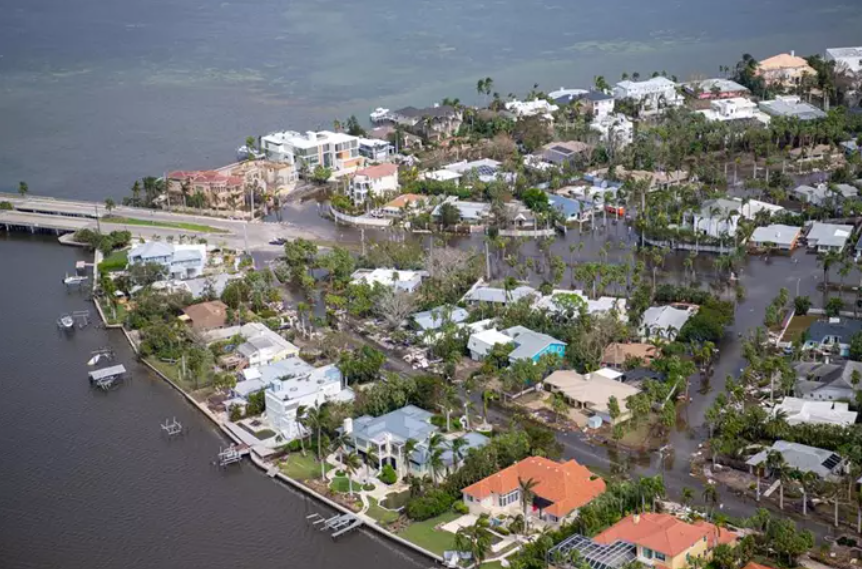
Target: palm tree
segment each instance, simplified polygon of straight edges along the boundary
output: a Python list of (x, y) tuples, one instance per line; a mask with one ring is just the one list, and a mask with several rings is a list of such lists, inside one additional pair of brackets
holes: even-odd
[(686, 507), (690, 505), (693, 500), (694, 496), (693, 490), (688, 487), (683, 487), (681, 493), (681, 498), (682, 504)]
[(470, 443), (463, 437), (459, 437), (449, 441), (449, 447), (451, 451), (455, 470), (459, 469), (464, 457), (464, 450)]
[(104, 203), (106, 211), (107, 211), (109, 215), (110, 213), (116, 206), (116, 205), (115, 201), (111, 198), (106, 198)]
[(529, 529), (529, 523), (528, 508), (532, 503), (535, 494), (534, 494), (533, 490), (539, 483), (531, 477), (525, 480), (519, 477), (518, 482), (520, 490), (520, 497), (522, 505), (526, 528)]
[[(370, 469), (375, 471), (381, 469), (380, 462), (380, 457), (374, 449), (370, 448), (365, 452), (365, 461), (367, 469), (366, 470)], [(373, 468), (372, 465), (377, 465)]]
[[(296, 418), (297, 422), (303, 430), (307, 430), (308, 425), (307, 412), (308, 408), (303, 405), (299, 405), (296, 410)], [(305, 456), (305, 452), (304, 441), (305, 436), (303, 432), (299, 432), (299, 438), (301, 450), (302, 455)]]
[(428, 465), (433, 484), (437, 486), (440, 474), (444, 471), (445, 465), (442, 456), (445, 449), (439, 448), (434, 449), (429, 451)]
[(486, 557), (491, 548), (493, 537), (489, 529), (489, 523), (487, 513), (477, 519), (473, 525), (459, 528), (455, 536), (455, 546), (460, 551), (469, 552), (472, 556), (476, 567), (480, 566)]
[(353, 489), (353, 476), (361, 466), (362, 462), (358, 454), (354, 451), (350, 451), (343, 459), (345, 473), (348, 475), (349, 491), (351, 498), (354, 494)]
[(702, 497), (709, 507), (710, 509), (710, 518), (715, 511), (714, 510), (717, 505), (719, 501), (719, 493), (717, 488), (715, 484), (707, 483), (704, 488), (702, 495)]
[(828, 251), (818, 259), (823, 269), (824, 295), (824, 299), (828, 296), (829, 290), (829, 273), (832, 266), (841, 261), (841, 254), (835, 251)]
[(399, 462), (399, 469), (403, 468), (403, 473), (399, 476), (402, 478), (408, 474), (409, 470), (408, 466), (411, 457), (415, 451), (418, 445), (418, 441), (410, 437), (403, 445), (401, 451), (401, 459)]
[(322, 430), (326, 423), (328, 418), (328, 412), (325, 406), (324, 407), (310, 408), (305, 412), (305, 421), (307, 425), (311, 430), (316, 431), (317, 445), (317, 458), (321, 465), (321, 480), (325, 480), (325, 461), (323, 456), (322, 435)]
[(779, 487), (780, 509), (783, 510), (784, 506), (784, 487), (786, 482), (789, 478), (787, 464), (782, 454), (776, 451), (771, 451), (767, 454), (766, 461), (766, 466), (770, 473), (779, 480)]
[(20, 181), (18, 185), (18, 192), (22, 198), (26, 197), (26, 195), (29, 191), (28, 184), (24, 181)]

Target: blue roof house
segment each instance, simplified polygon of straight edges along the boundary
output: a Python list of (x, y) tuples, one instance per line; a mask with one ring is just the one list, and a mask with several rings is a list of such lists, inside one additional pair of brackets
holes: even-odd
[(556, 354), (562, 358), (565, 352), (566, 343), (559, 340), (548, 335), (536, 332), (522, 326), (515, 326), (503, 331), (503, 334), (512, 338), (512, 342), (516, 347), (509, 355), (509, 360), (513, 363), (518, 360), (529, 359), (535, 363), (545, 354)]
[(550, 205), (562, 214), (565, 223), (583, 223), (591, 219), (594, 208), (593, 202), (575, 200), (554, 194), (548, 194), (548, 200)]

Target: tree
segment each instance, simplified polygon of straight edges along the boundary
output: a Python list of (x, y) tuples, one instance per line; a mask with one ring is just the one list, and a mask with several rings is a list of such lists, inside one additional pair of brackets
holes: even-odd
[(843, 307), (843, 301), (841, 297), (835, 296), (837, 297), (830, 297), (827, 301), (825, 308), (826, 315), (829, 317), (835, 317), (839, 316), (840, 312)]
[(524, 191), (521, 195), (522, 202), (531, 210), (537, 212), (547, 211), (549, 202), (547, 193), (540, 189), (536, 188), (531, 188)]
[(358, 120), (355, 115), (351, 115), (348, 119), (346, 123), (347, 133), (352, 136), (363, 137), (367, 136), (365, 129), (361, 126)]
[(459, 528), (455, 535), (455, 546), (459, 551), (470, 552), (476, 567), (480, 566), (486, 557), (491, 548), (493, 540), (493, 536), (489, 529), (489, 523), (487, 513), (478, 518), (473, 525)]
[(615, 396), (611, 396), (608, 400), (608, 404), (607, 404), (610, 417), (615, 422), (617, 418), (621, 415), (620, 405), (618, 400)]
[(22, 198), (26, 197), (27, 193), (29, 192), (29, 188), (27, 183), (24, 181), (20, 181), (18, 185), (18, 192)]
[(681, 501), (684, 506), (688, 507), (693, 500), (694, 496), (693, 490), (688, 487), (683, 487), (681, 493)]
[(799, 296), (794, 299), (794, 303), (795, 313), (798, 316), (806, 316), (811, 306), (811, 299), (807, 296)]
[(529, 524), (528, 509), (532, 502), (535, 494), (534, 489), (539, 483), (531, 477), (525, 480), (520, 477), (519, 476), (518, 481), (520, 492), (520, 497), (522, 505), (525, 524), (529, 529)]
[(780, 509), (784, 510), (784, 488), (789, 477), (787, 464), (782, 454), (776, 451), (769, 451), (766, 460), (766, 467), (770, 472), (779, 482), (779, 497)]
[(358, 350), (342, 352), (340, 357), (338, 366), (344, 374), (348, 382), (357, 382), (361, 383), (376, 380), (379, 376), (382, 367), (386, 360), (386, 356), (378, 350), (369, 346), (364, 346)]
[(415, 312), (417, 305), (416, 296), (410, 293), (392, 288), (386, 288), (382, 294), (378, 297), (375, 308), (379, 316), (383, 318), (388, 327), (393, 330), (399, 327), (406, 318)]
[(312, 431), (316, 431), (317, 445), (317, 457), (321, 467), (321, 480), (325, 480), (325, 462), (323, 454), (322, 439), (322, 432), (328, 421), (328, 415), (326, 406), (308, 408), (304, 413), (305, 423), (300, 423)]
[(111, 198), (106, 198), (104, 203), (106, 211), (109, 213), (115, 209), (116, 205), (115, 201)]
[(353, 477), (357, 471), (358, 471), (362, 464), (361, 460), (355, 451), (352, 451), (343, 457), (344, 470), (348, 478), (349, 486), (349, 491), (351, 498), (354, 494), (353, 489)]
[(459, 209), (451, 203), (446, 202), (440, 205), (438, 213), (439, 223), (445, 228), (450, 228), (458, 224), (462, 218)]
[(850, 341), (849, 354), (850, 359), (856, 361), (862, 361), (862, 332), (858, 332), (852, 336)]
[(333, 172), (328, 168), (322, 165), (317, 165), (314, 169), (311, 174), (311, 180), (318, 185), (322, 185), (328, 182)]
[(715, 484), (707, 483), (704, 487), (702, 495), (703, 500), (706, 502), (710, 509), (710, 516), (714, 513), (715, 508), (718, 504), (719, 500), (719, 493), (717, 488)]

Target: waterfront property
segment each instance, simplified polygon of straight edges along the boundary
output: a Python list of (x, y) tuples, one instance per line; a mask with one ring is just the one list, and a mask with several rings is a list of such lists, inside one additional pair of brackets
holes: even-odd
[(226, 324), (228, 307), (224, 303), (218, 300), (190, 305), (183, 309), (183, 313), (192, 328), (199, 331), (222, 327)]
[(207, 262), (207, 256), (206, 245), (200, 244), (174, 244), (158, 241), (149, 241), (131, 248), (128, 254), (128, 261), (129, 265), (154, 263), (162, 266), (170, 277), (176, 279), (186, 279), (200, 276), (203, 272)]
[(536, 116), (540, 116), (545, 119), (551, 121), (553, 120), (553, 113), (560, 109), (559, 107), (545, 99), (538, 98), (528, 101), (513, 100), (505, 102), (505, 109), (510, 112), (517, 118)]
[(369, 197), (374, 198), (394, 194), (398, 191), (398, 168), (396, 164), (385, 163), (358, 170), (351, 176), (348, 192), (350, 198), (355, 205), (364, 204)]
[(361, 156), (365, 157), (368, 161), (375, 162), (388, 162), (394, 153), (394, 149), (391, 143), (386, 140), (382, 140), (374, 138), (364, 138), (360, 137), (358, 140), (358, 151)]
[(627, 80), (617, 83), (613, 90), (614, 98), (618, 100), (625, 99), (630, 99), (640, 104), (645, 113), (655, 113), (669, 107), (682, 106), (683, 98), (677, 92), (677, 84), (665, 77), (659, 76), (641, 81), (633, 81)]
[(783, 251), (791, 251), (796, 248), (799, 239), (801, 235), (801, 227), (790, 226), (779, 224), (772, 224), (768, 226), (756, 228), (749, 239), (749, 246), (758, 249), (773, 248)]
[(522, 486), (526, 480), (535, 484), (531, 490), (532, 498), (527, 507), (527, 514), (531, 522), (538, 522), (542, 525), (556, 526), (576, 517), (579, 509), (590, 502), (605, 491), (605, 482), (574, 460), (561, 463), (542, 457), (529, 457), (467, 487), (462, 490), (463, 500), (473, 515), (508, 516), (523, 513)]
[(540, 297), (540, 293), (535, 289), (526, 285), (520, 285), (511, 289), (489, 286), (480, 278), (461, 299), (464, 302), (469, 305), (476, 305), (484, 303), (505, 305), (511, 303), (516, 302), (526, 297), (533, 296)]
[(796, 470), (802, 473), (812, 473), (822, 479), (831, 480), (838, 480), (845, 471), (846, 462), (844, 458), (832, 451), (788, 441), (780, 440), (774, 442), (772, 446), (761, 451), (749, 458), (746, 463), (752, 473), (758, 467), (765, 464), (770, 453), (775, 452), (782, 456), (787, 467), (792, 470)]
[(814, 222), (806, 235), (806, 239), (809, 249), (813, 249), (820, 253), (826, 253), (832, 251), (839, 252), (843, 251), (852, 233), (853, 229), (853, 225), (842, 225)]
[(795, 55), (795, 50), (788, 53), (782, 53), (759, 61), (756, 70), (756, 75), (762, 77), (767, 85), (778, 85), (790, 88), (799, 85), (805, 75), (813, 76), (817, 74), (804, 58)]
[(774, 409), (775, 414), (781, 414), (789, 425), (809, 424), (816, 425), (820, 424), (846, 426), (856, 424), (857, 412), (849, 410), (849, 404), (845, 401), (819, 401), (786, 396)]
[(856, 75), (862, 74), (862, 46), (854, 47), (828, 48), (825, 52), (825, 61), (835, 61), (836, 72), (849, 72)]
[(359, 142), (357, 137), (342, 133), (326, 131), (300, 133), (295, 131), (273, 132), (260, 138), (261, 147), (269, 160), (288, 163), (298, 170), (305, 169), (312, 171), (320, 165), (335, 172), (353, 170), (362, 165), (364, 159), (359, 153)]
[(756, 103), (746, 98), (739, 97), (735, 98), (719, 98), (711, 101), (709, 109), (699, 111), (708, 121), (757, 121), (764, 125), (768, 125), (770, 121), (770, 116), (759, 109)]
[(808, 103), (804, 102), (797, 96), (777, 96), (774, 100), (764, 101), (760, 101), (759, 106), (760, 110), (769, 115), (774, 117), (793, 118), (803, 121), (808, 121), (826, 118), (826, 113), (820, 109)]
[(297, 170), (290, 164), (263, 160), (250, 160), (227, 165), (214, 170), (196, 171), (172, 171), (167, 174), (167, 187), (171, 204), (186, 204), (189, 198), (202, 197), (206, 207), (219, 210), (235, 210), (245, 205), (247, 196), (252, 189), (260, 192), (273, 194), (290, 190), (298, 178)]
[(619, 113), (613, 113), (602, 116), (596, 116), (590, 124), (590, 129), (599, 134), (599, 137), (602, 142), (616, 148), (623, 148), (633, 143), (634, 134), (634, 124), (625, 114)]
[(548, 197), (549, 204), (561, 214), (563, 220), (566, 224), (575, 223), (582, 224), (592, 219), (595, 207), (593, 202), (577, 200), (554, 194), (549, 194)]
[[(848, 401), (855, 402), (857, 394), (862, 387), (862, 363), (853, 361), (840, 361), (836, 363), (801, 362), (795, 365), (795, 369), (797, 376), (794, 392), (805, 400), (828, 401)], [(850, 340), (841, 340), (840, 334), (846, 335), (846, 331), (839, 331), (834, 328), (825, 331), (826, 336), (821, 341), (830, 338), (838, 338), (839, 342)], [(858, 327), (857, 332), (862, 328)]]
[(384, 205), (379, 212), (388, 217), (398, 217), (421, 209), (428, 201), (428, 196), (407, 193), (400, 195)]
[(700, 211), (692, 214), (693, 221), (692, 226), (693, 230), (700, 232), (714, 238), (733, 237), (736, 233), (740, 216), (739, 211), (742, 204), (738, 201), (719, 198), (704, 201)]
[(240, 335), (245, 342), (237, 347), (237, 352), (241, 358), (240, 367), (265, 365), (274, 362), (299, 354), (299, 348), (260, 322), (253, 322), (242, 325), (212, 330), (204, 334), (205, 341), (211, 343), (232, 338)]
[(406, 107), (390, 112), (389, 117), (392, 121), (405, 127), (416, 135), (432, 140), (438, 140), (450, 137), (458, 131), (463, 121), (462, 112), (453, 107), (446, 105), (436, 105), (436, 106), (419, 109), (411, 106)]
[(428, 276), (427, 271), (414, 271), (400, 270), (385, 268), (379, 268), (375, 269), (360, 269), (354, 272), (351, 277), (351, 283), (358, 284), (364, 283), (373, 286), (378, 284), (384, 287), (403, 292), (412, 293), (416, 291), (421, 284), (422, 280)]
[(707, 79), (689, 82), (683, 85), (685, 92), (689, 95), (698, 99), (705, 100), (728, 99), (747, 98), (750, 94), (749, 89), (734, 81), (722, 78)]
[[(552, 393), (560, 393), (570, 405), (583, 411), (588, 415), (600, 418), (602, 422), (613, 425), (618, 422), (627, 420), (631, 415), (626, 403), (627, 398), (640, 393), (640, 389), (617, 380), (623, 375), (613, 370), (606, 369), (586, 374), (581, 374), (572, 370), (559, 370), (554, 372), (543, 381), (544, 389)], [(616, 418), (612, 417), (609, 402), (614, 397), (618, 403), (620, 414)]]
[(640, 334), (642, 341), (658, 340), (673, 341), (684, 325), (697, 311), (698, 307), (691, 305), (679, 305), (654, 306), (649, 308), (644, 312), (640, 329)]
[(625, 322), (628, 318), (626, 309), (627, 299), (605, 296), (590, 300), (581, 290), (567, 290), (555, 289), (548, 295), (537, 300), (534, 306), (538, 309), (546, 310), (550, 313), (560, 315), (578, 317), (581, 307), (590, 315), (595, 315), (615, 313), (619, 320)]
[[(456, 208), (459, 214), (459, 219), (462, 223), (473, 224), (481, 223), (489, 217), (491, 212), (489, 203), (481, 202), (463, 201), (453, 198), (447, 198), (444, 202)], [(438, 204), (432, 211), (432, 217), (439, 220), (442, 204)]]

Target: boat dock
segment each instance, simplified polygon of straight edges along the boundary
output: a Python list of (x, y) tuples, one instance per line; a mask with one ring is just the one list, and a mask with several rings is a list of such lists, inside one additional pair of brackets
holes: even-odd
[(331, 537), (334, 539), (351, 531), (363, 525), (363, 521), (358, 517), (352, 514), (338, 514), (329, 518), (325, 518), (319, 514), (315, 513), (306, 517), (307, 521), (322, 531), (331, 532)]
[(123, 365), (116, 365), (96, 370), (88, 373), (91, 384), (104, 390), (111, 388), (115, 383), (124, 379), (127, 372)]
[(245, 455), (249, 454), (250, 450), (247, 445), (230, 445), (229, 447), (220, 450), (215, 463), (220, 466), (223, 467), (240, 462)]

